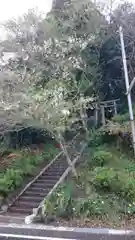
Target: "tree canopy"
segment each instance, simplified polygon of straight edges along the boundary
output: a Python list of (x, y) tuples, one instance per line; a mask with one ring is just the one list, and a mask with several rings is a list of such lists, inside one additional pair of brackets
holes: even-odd
[[(17, 19), (8, 21), (3, 25), (8, 33), (8, 39), (0, 43), (1, 51), (1, 60), (3, 64), (1, 64), (1, 97), (0, 101), (1, 109), (1, 118), (8, 122), (12, 122), (11, 126), (18, 123), (36, 124), (37, 120), (42, 124), (46, 114), (50, 114), (48, 108), (44, 116), (45, 105), (49, 106), (49, 100), (52, 104), (51, 117), (57, 119), (53, 113), (58, 114), (59, 110), (66, 109), (71, 112), (78, 114), (78, 106), (80, 103), (80, 99), (84, 98), (86, 103), (93, 100), (108, 100), (116, 98), (125, 99), (125, 86), (124, 82), (118, 26), (123, 25), (130, 79), (132, 80), (134, 73), (134, 18), (135, 10), (132, 4), (123, 4), (117, 7), (117, 9), (111, 11), (110, 20), (109, 22), (94, 1), (87, 0), (83, 1), (77, 0), (59, 0), (55, 0), (52, 5), (52, 9), (46, 16), (37, 12), (36, 10), (30, 10), (23, 16)], [(4, 63), (4, 52), (12, 52), (17, 56), (13, 59), (9, 59), (8, 63)], [(62, 102), (58, 104), (58, 108), (53, 103), (53, 99), (52, 92), (55, 92), (55, 99), (58, 99)], [(63, 97), (59, 99), (60, 94), (59, 90), (61, 83), (64, 88), (62, 89)], [(40, 111), (39, 120), (37, 116), (38, 110), (35, 111), (37, 104)], [(47, 126), (48, 116), (43, 124)], [(56, 86), (57, 91), (53, 91)]]

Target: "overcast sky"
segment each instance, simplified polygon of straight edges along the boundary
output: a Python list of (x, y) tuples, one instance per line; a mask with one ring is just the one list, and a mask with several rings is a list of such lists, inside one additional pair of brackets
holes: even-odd
[(1, 0), (0, 7), (0, 22), (8, 19), (13, 17), (17, 17), (28, 11), (28, 9), (38, 7), (39, 10), (43, 12), (48, 12), (50, 10), (51, 6), (52, 0), (19, 0)]
[[(35, 8), (37, 7), (39, 11), (43, 12), (43, 13), (47, 12), (46, 13), (51, 9), (52, 0), (17, 0), (0, 0), (1, 1), (0, 6), (0, 23), (5, 21), (6, 20), (13, 18), (17, 18), (18, 16), (22, 15), (28, 11), (28, 9)], [(2, 27), (0, 27), (0, 39), (5, 39), (5, 33)]]
[[(50, 10), (52, 2), (52, 0), (18, 0), (1, 0), (0, 7), (0, 22), (11, 18), (13, 17), (17, 17), (28, 11), (28, 9), (38, 7), (38, 9), (42, 11), (43, 12), (48, 12)], [(116, 2), (120, 2), (122, 0), (115, 0)], [(127, 0), (133, 2), (135, 3), (135, 0)], [(110, 0), (103, 0), (108, 2)]]

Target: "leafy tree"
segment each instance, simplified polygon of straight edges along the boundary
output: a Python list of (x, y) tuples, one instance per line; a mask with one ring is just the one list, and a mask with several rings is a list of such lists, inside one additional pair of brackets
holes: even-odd
[[(8, 92), (6, 93), (7, 99), (7, 103), (11, 105), (10, 112), (6, 110), (8, 112), (5, 119), (9, 116), (13, 119), (12, 125), (22, 122), (24, 124), (42, 126), (47, 128), (48, 121), (52, 123), (50, 131), (57, 132), (55, 127), (61, 124), (61, 116), (63, 121), (63, 116), (61, 110), (67, 110), (72, 113), (72, 119), (75, 108), (75, 120), (77, 110), (79, 113), (79, 118), (83, 116), (87, 100), (84, 96), (96, 97), (97, 98), (107, 99), (111, 97), (104, 94), (108, 91), (112, 98), (119, 96), (119, 92), (124, 91), (124, 86), (122, 80), (122, 64), (120, 58), (120, 49), (118, 44), (118, 50), (115, 46), (118, 41), (118, 35), (114, 33), (115, 26), (113, 16), (109, 25), (104, 17), (100, 12), (95, 4), (90, 1), (86, 0), (82, 2), (73, 0), (71, 1), (55, 1), (51, 11), (45, 18), (41, 15), (32, 10), (17, 20), (13, 21), (9, 21), (4, 25), (9, 32), (10, 39), (0, 44), (4, 49), (12, 47), (17, 55), (16, 60), (10, 60), (8, 64), (0, 68), (4, 71), (14, 72), (18, 82), (20, 84), (17, 90), (17, 86), (13, 80), (8, 80), (14, 89), (13, 98), (8, 99)], [(56, 97), (60, 96), (59, 89), (61, 83), (66, 93), (63, 99), (59, 99), (59, 103), (56, 107), (49, 99), (56, 86)], [(15, 97), (21, 90), (21, 96), (19, 104)], [(64, 129), (69, 123), (69, 118), (67, 123), (64, 115)], [(52, 108), (46, 108), (50, 103)], [(87, 124), (83, 122), (85, 129)], [(5, 85), (5, 81), (3, 81), (2, 85)], [(38, 104), (38, 109), (34, 109)], [(114, 45), (115, 52), (112, 50)], [(66, 100), (68, 105), (64, 104)], [(111, 32), (112, 37), (109, 36)], [(18, 117), (22, 116), (19, 120)], [(5, 113), (5, 108), (3, 112)], [(55, 122), (57, 120), (57, 125)]]

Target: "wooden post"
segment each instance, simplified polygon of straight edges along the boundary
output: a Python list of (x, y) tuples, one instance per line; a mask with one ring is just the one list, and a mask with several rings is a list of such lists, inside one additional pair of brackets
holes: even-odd
[(117, 105), (115, 100), (114, 103), (114, 114), (117, 115)]
[(96, 102), (95, 111), (95, 125), (97, 128), (98, 124), (98, 104)]
[(100, 106), (101, 110), (101, 114), (102, 120), (102, 125), (105, 125), (105, 110), (104, 105), (102, 105)]
[(80, 108), (80, 114), (83, 125), (83, 127), (86, 133), (86, 138), (88, 139), (89, 138), (89, 134), (87, 124), (87, 118), (86, 109), (84, 112), (84, 109), (81, 103)]

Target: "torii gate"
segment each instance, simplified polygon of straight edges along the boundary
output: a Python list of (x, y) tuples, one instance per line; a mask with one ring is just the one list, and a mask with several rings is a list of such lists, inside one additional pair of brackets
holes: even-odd
[(110, 108), (110, 107), (114, 109), (114, 115), (117, 115), (117, 102), (121, 101), (119, 100), (121, 99), (113, 99), (115, 100), (104, 101), (99, 103), (99, 107), (101, 111), (102, 123), (102, 125), (105, 125), (106, 122), (105, 117), (105, 108)]
[(110, 108), (110, 107), (114, 109), (114, 115), (117, 115), (118, 114), (117, 107), (117, 103), (121, 100), (119, 99), (114, 99), (112, 100), (104, 101), (97, 103), (93, 104), (95, 105), (95, 112), (94, 116), (95, 116), (94, 118), (95, 126), (97, 126), (99, 121), (98, 117), (98, 113), (100, 110), (101, 116), (101, 121), (102, 125), (105, 125), (106, 122), (105, 117), (105, 110), (106, 108)]

